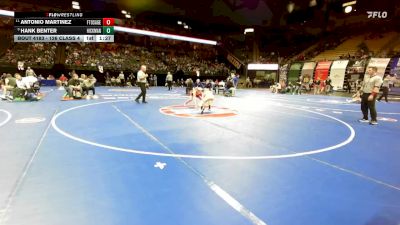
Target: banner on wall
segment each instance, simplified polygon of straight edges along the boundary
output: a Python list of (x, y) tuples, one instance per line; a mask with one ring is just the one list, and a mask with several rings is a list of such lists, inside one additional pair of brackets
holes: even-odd
[(350, 77), (348, 78), (353, 82), (354, 82), (360, 79), (362, 80), (364, 76), (365, 70), (367, 63), (367, 59), (363, 59), (359, 60), (355, 60), (357, 61), (350, 60), (348, 64), (346, 77)]
[(390, 74), (394, 75), (395, 74), (400, 75), (400, 58), (394, 58), (392, 63), (391, 65), (391, 69)]
[(233, 54), (228, 53), (227, 55), (227, 59), (236, 69), (240, 69), (240, 68), (242, 64)]
[(307, 62), (305, 63), (304, 63), (301, 73), (301, 75), (302, 77), (309, 76), (311, 80), (316, 64), (315, 62)]
[(349, 60), (338, 60), (333, 62), (330, 70), (330, 74), (331, 84), (333, 88), (333, 90), (339, 90), (343, 89), (344, 79), (345, 81), (346, 68), (348, 64)]
[(332, 61), (322, 61), (324, 62), (319, 62), (316, 68), (314, 76), (314, 79), (320, 78), (320, 80), (326, 80), (328, 76), (330, 67), (332, 63)]
[[(377, 67), (378, 71), (377, 70), (377, 75), (381, 76), (382, 77), (384, 76), (386, 69), (390, 60), (390, 58), (371, 58), (368, 64), (367, 68), (370, 67)], [(364, 80), (369, 79), (369, 77), (366, 69), (364, 77)]]
[(296, 62), (298, 63), (293, 63), (290, 65), (290, 69), (288, 73), (288, 82), (296, 82), (299, 78), (301, 70), (301, 69), (303, 65), (301, 62)]
[(290, 65), (287, 64), (283, 65), (281, 68), (280, 66), (279, 75), (279, 80), (287, 80), (288, 73), (289, 67), (289, 66)]

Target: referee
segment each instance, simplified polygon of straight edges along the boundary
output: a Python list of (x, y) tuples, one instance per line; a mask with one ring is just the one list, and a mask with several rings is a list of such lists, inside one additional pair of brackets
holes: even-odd
[(135, 100), (138, 104), (139, 102), (140, 97), (142, 97), (142, 103), (148, 103), (145, 101), (146, 95), (146, 87), (147, 79), (145, 79), (149, 76), (145, 73), (146, 71), (146, 66), (144, 65), (143, 64), (137, 74), (137, 84), (140, 88), (141, 89), (141, 93), (139, 95)]
[[(364, 84), (361, 91), (363, 92), (361, 99), (361, 109), (363, 114), (363, 118), (358, 121), (361, 122), (369, 122), (371, 126), (372, 125), (376, 125), (378, 124), (377, 119), (377, 114), (375, 106), (376, 99), (379, 92), (379, 89), (383, 82), (381, 77), (376, 74), (377, 72), (377, 67), (369, 67), (367, 71), (368, 76), (369, 74), (369, 79), (364, 79)], [(368, 111), (370, 111), (371, 117), (371, 121), (368, 121)]]

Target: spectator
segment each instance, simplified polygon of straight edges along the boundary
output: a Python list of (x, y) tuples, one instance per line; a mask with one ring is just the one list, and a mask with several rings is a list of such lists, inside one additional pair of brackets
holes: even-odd
[(82, 96), (82, 88), (81, 83), (77, 74), (73, 74), (71, 79), (68, 81), (68, 85), (65, 89), (67, 93), (67, 94), (65, 97), (66, 100), (76, 99), (80, 99)]
[(87, 78), (83, 81), (82, 87), (84, 96), (85, 95), (89, 95), (89, 91), (91, 90), (93, 94), (94, 97), (95, 93), (95, 87), (96, 79), (92, 73), (89, 77), (85, 77)]
[(124, 71), (121, 71), (118, 77), (118, 78), (120, 81), (120, 86), (123, 87), (125, 86), (125, 76), (123, 72)]
[(391, 80), (389, 75), (386, 75), (383, 80), (382, 89), (383, 93), (382, 94), (378, 99), (379, 103), (383, 97), (385, 98), (385, 102), (388, 103), (388, 97), (389, 89), (389, 85)]
[(68, 78), (63, 74), (62, 74), (59, 79), (59, 81), (60, 81), (62, 86), (66, 86), (68, 81)]

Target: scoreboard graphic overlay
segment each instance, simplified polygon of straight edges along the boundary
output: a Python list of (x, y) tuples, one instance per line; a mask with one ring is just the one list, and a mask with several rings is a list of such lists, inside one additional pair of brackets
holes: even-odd
[(14, 42), (114, 42), (114, 18), (106, 17), (104, 13), (96, 12), (83, 12), (61, 13), (37, 12), (16, 12), (14, 19)]

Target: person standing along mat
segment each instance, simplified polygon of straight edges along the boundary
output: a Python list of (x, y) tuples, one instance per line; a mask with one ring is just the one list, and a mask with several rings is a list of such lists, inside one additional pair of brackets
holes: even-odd
[(144, 72), (146, 72), (146, 66), (144, 65), (143, 64), (137, 74), (137, 83), (141, 90), (141, 92), (137, 98), (135, 100), (138, 104), (139, 102), (140, 97), (142, 97), (142, 103), (148, 103), (145, 101), (146, 95), (146, 87), (147, 79), (148, 75)]
[(166, 82), (168, 87), (168, 91), (172, 90), (173, 75), (172, 77), (172, 75), (169, 71), (166, 77)]
[(383, 80), (382, 89), (383, 93), (382, 94), (378, 99), (379, 103), (384, 96), (386, 103), (388, 102), (388, 98), (389, 88), (390, 80), (391, 80), (389, 75), (386, 75), (384, 79)]
[[(376, 125), (378, 124), (377, 119), (377, 114), (375, 106), (375, 102), (378, 94), (379, 93), (379, 89), (383, 82), (381, 77), (376, 74), (377, 72), (377, 67), (369, 67), (367, 71), (367, 73), (370, 77), (366, 79), (363, 85), (361, 90), (363, 93), (361, 99), (361, 109), (363, 114), (363, 118), (358, 121), (361, 122), (369, 122), (371, 126), (372, 125)], [(370, 111), (371, 117), (371, 121), (368, 121), (368, 110)]]

